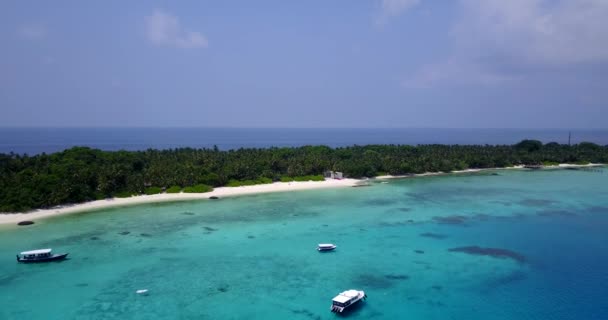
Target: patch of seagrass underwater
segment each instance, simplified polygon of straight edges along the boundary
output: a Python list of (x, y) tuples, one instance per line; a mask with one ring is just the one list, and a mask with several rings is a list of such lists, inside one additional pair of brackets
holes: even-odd
[(456, 225), (464, 225), (469, 219), (469, 218), (463, 215), (452, 215), (448, 216), (437, 216), (432, 218), (435, 222), (439, 224)]
[(462, 199), (467, 199), (490, 198), (506, 194), (519, 193), (520, 190), (509, 188), (479, 187), (470, 186), (435, 186), (416, 191), (406, 192), (405, 195), (415, 202), (422, 203), (433, 203), (438, 204), (446, 202), (460, 201)]
[(576, 213), (566, 210), (554, 210), (548, 209), (546, 210), (540, 210), (536, 212), (537, 217), (538, 216), (544, 217), (563, 216), (574, 216), (577, 214)]
[(470, 255), (487, 256), (495, 258), (504, 259), (510, 259), (518, 262), (523, 263), (527, 262), (527, 258), (523, 255), (517, 252), (511, 250), (499, 248), (487, 248), (476, 246), (466, 246), (464, 247), (449, 248), (448, 251), (453, 252), (458, 252), (465, 253)]
[(17, 272), (10, 274), (4, 274), (0, 275), (0, 286), (9, 286), (20, 278), (20, 274)]
[(531, 198), (527, 198), (517, 202), (519, 205), (529, 207), (543, 207), (550, 206), (557, 203), (559, 202), (555, 200), (545, 199)]
[(492, 277), (482, 282), (481, 292), (485, 294), (504, 286), (507, 286), (519, 282), (526, 280), (528, 278), (528, 274), (521, 270), (514, 270), (506, 274), (503, 274)]
[(93, 238), (99, 239), (101, 235), (105, 234), (105, 231), (95, 230), (97, 231), (89, 231), (60, 237), (46, 241), (40, 246), (45, 247), (58, 247), (70, 245), (79, 244), (85, 241), (90, 240)]
[(401, 274), (386, 274), (388, 275), (384, 275), (384, 276), (386, 279), (395, 280), (409, 280), (410, 276), (409, 275)]
[(290, 309), (291, 312), (296, 315), (302, 315), (310, 319), (317, 320), (318, 320), (322, 319), (320, 315), (316, 314), (311, 311), (307, 309)]
[(363, 201), (362, 200), (363, 205), (368, 206), (375, 206), (373, 207), (382, 206), (390, 206), (398, 203), (399, 201), (398, 199), (385, 197), (383, 198), (379, 198), (367, 199)]
[(377, 224), (380, 227), (398, 227), (414, 225), (415, 223), (415, 221), (411, 219), (407, 219), (409, 220), (395, 221), (382, 221)]
[(608, 206), (588, 206), (590, 207), (586, 207), (583, 211), (587, 213), (594, 214), (608, 214)]
[(360, 273), (353, 276), (351, 281), (355, 285), (362, 288), (377, 289), (381, 290), (390, 288), (396, 285), (396, 282), (409, 279), (408, 275), (393, 275), (395, 274), (382, 275), (370, 272), (371, 273)]
[(425, 232), (420, 234), (421, 237), (433, 238), (434, 239), (439, 239), (439, 240), (448, 238), (448, 236), (444, 234), (428, 232)]

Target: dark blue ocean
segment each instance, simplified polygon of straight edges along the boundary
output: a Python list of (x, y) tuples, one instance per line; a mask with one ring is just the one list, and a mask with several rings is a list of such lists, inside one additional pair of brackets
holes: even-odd
[(286, 129), (282, 128), (264, 129), (238, 128), (0, 128), (0, 153), (36, 154), (57, 152), (75, 146), (87, 146), (104, 150), (144, 150), (149, 148), (162, 149), (183, 147), (210, 148), (216, 145), (223, 150), (254, 147), (325, 145), (333, 147), (374, 144), (513, 144), (525, 139), (536, 139), (545, 142), (568, 143), (568, 133), (572, 132), (572, 143), (586, 141), (604, 145), (608, 144), (608, 130), (520, 129), (442, 129), (420, 128), (386, 129)]

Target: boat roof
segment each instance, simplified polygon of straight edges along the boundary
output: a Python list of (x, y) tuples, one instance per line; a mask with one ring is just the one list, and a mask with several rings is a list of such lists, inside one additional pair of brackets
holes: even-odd
[(327, 247), (336, 246), (333, 244), (328, 243), (324, 244), (318, 244), (319, 247)]
[(49, 253), (53, 250), (49, 248), (50, 249), (42, 249), (27, 251), (22, 252), (19, 254), (25, 255), (36, 254), (40, 254)]
[(350, 300), (359, 296), (359, 291), (355, 290), (349, 290), (341, 293), (332, 299), (332, 300), (340, 303), (344, 303)]
[(342, 303), (346, 303), (348, 301), (352, 299), (353, 298), (341, 295), (335, 296), (332, 300), (336, 302)]

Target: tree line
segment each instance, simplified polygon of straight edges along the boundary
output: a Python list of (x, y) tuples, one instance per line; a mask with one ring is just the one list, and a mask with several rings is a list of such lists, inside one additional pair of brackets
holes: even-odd
[(221, 151), (216, 147), (211, 149), (199, 149), (185, 148), (162, 150), (128, 151), (105, 151), (83, 147), (76, 147), (57, 153), (36, 155), (0, 154), (0, 212), (16, 212), (118, 196), (164, 192), (206, 192), (213, 187), (243, 185), (279, 181), (319, 179), (324, 172), (330, 170), (343, 172), (345, 176), (354, 178), (371, 177), (383, 174), (399, 175), (428, 172), (447, 172), (472, 168), (490, 168), (526, 164), (561, 163), (608, 163), (608, 147), (586, 142), (570, 146), (556, 143), (543, 144), (535, 140), (525, 140), (515, 145), (374, 145), (333, 148), (325, 146), (315, 146), (272, 148), (242, 148), (237, 150)]

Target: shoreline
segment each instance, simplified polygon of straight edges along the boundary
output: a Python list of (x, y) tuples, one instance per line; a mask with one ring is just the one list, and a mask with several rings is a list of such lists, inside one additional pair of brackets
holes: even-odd
[(111, 208), (152, 203), (197, 200), (207, 200), (213, 196), (221, 198), (247, 195), (304, 190), (310, 190), (330, 188), (351, 187), (359, 184), (363, 180), (346, 178), (348, 179), (318, 181), (286, 182), (276, 182), (269, 184), (264, 184), (248, 186), (232, 187), (219, 187), (210, 192), (202, 193), (183, 193), (183, 192), (171, 194), (164, 193), (151, 195), (141, 195), (124, 198), (112, 198), (76, 204), (59, 206), (47, 209), (38, 209), (24, 213), (0, 213), (0, 225), (14, 224), (16, 225), (19, 221), (44, 219), (52, 217)]
[[(524, 165), (516, 165), (518, 166), (506, 167), (484, 168), (459, 170), (448, 172), (429, 172), (417, 174), (401, 175), (388, 175), (378, 176), (372, 179), (385, 180), (391, 179), (414, 178), (418, 177), (439, 176), (457, 174), (475, 173), (488, 171), (501, 170), (513, 170), (526, 169)], [(535, 170), (544, 170), (559, 169), (574, 168), (597, 167), (605, 166), (605, 164), (599, 163), (591, 163), (587, 164), (561, 164), (557, 165), (545, 166)]]
[[(152, 195), (140, 195), (127, 198), (113, 198), (102, 200), (97, 200), (78, 204), (58, 206), (50, 209), (39, 209), (24, 213), (0, 213), (0, 225), (16, 224), (21, 221), (28, 220), (36, 220), (77, 213), (119, 207), (153, 203), (195, 200), (207, 200), (213, 196), (221, 198), (257, 194), (333, 188), (353, 187), (367, 182), (373, 179), (379, 180), (394, 179), (473, 173), (497, 170), (511, 170), (524, 169), (524, 166), (513, 166), (515, 167), (470, 169), (448, 172), (430, 172), (418, 174), (377, 176), (368, 180), (347, 178), (339, 180), (330, 179), (323, 181), (287, 182), (276, 182), (269, 184), (235, 187), (219, 187), (210, 192), (204, 193), (180, 193), (170, 194), (164, 193)], [(562, 164), (544, 167), (540, 170), (549, 169), (579, 168), (603, 166), (604, 164), (591, 164), (582, 165), (570, 164)]]

